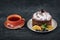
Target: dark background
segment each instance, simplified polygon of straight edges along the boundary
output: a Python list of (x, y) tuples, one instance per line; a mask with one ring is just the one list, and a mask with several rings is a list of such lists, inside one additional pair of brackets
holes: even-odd
[[(0, 0), (0, 40), (60, 40), (60, 1), (58, 0)], [(41, 9), (44, 9), (49, 12), (50, 12), (50, 13), (55, 20), (56, 20), (58, 24), (57, 28), (53, 31), (49, 33), (42, 33), (44, 34), (40, 33), (37, 33), (33, 32), (27, 28), (27, 21), (32, 17), (33, 13), (34, 13), (39, 10)], [(15, 30), (11, 30), (6, 28), (5, 27), (3, 24), (6, 19), (7, 16), (11, 14), (12, 14), (15, 13), (19, 14), (26, 19), (26, 23), (23, 28)]]

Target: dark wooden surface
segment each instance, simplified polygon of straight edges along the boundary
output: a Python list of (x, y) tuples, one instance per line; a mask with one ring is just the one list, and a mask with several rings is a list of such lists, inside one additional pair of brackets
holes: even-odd
[[(58, 0), (0, 0), (0, 40), (60, 40), (60, 1)], [(37, 33), (33, 32), (27, 28), (27, 21), (32, 17), (33, 13), (34, 13), (39, 10), (41, 9), (44, 9), (49, 12), (50, 12), (50, 13), (55, 20), (56, 20), (58, 24), (57, 28), (53, 31), (49, 33), (45, 33), (41, 34), (42, 33)], [(23, 28), (15, 30), (11, 30), (6, 28), (5, 27), (3, 24), (6, 19), (7, 16), (13, 13), (16, 13), (20, 15), (26, 19), (26, 23)]]

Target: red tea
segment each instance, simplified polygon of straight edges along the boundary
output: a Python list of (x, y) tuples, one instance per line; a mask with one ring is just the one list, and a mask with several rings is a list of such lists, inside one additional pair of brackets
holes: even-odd
[(17, 21), (21, 18), (17, 17), (10, 17), (9, 20), (12, 21)]

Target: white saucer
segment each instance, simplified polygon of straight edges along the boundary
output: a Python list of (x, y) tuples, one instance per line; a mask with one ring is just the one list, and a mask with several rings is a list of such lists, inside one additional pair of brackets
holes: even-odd
[(54, 28), (55, 30), (57, 26), (57, 22), (53, 19), (52, 20), (52, 25), (53, 29), (49, 31), (36, 31), (32, 29), (32, 19), (30, 19), (27, 23), (27, 27), (31, 30), (35, 32), (45, 33), (46, 32), (50, 32), (54, 30)]

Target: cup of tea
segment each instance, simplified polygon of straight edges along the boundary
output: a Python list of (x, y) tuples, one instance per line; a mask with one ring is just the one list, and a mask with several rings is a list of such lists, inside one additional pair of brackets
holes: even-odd
[(6, 27), (10, 29), (14, 29), (21, 28), (25, 23), (25, 19), (20, 16), (21, 15), (15, 14), (10, 15), (8, 16), (6, 21), (4, 23), (5, 27)]

